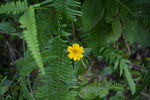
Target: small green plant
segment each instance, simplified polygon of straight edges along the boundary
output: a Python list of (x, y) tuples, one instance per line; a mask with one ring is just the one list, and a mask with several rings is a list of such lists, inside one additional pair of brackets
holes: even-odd
[[(0, 47), (2, 48), (0, 51), (0, 68), (3, 71), (0, 71), (0, 97), (3, 100), (107, 100), (131, 100), (145, 100), (150, 97), (147, 95), (150, 93), (149, 88), (149, 56), (150, 52), (149, 48), (150, 38), (149, 32), (150, 19), (149, 15), (150, 7), (150, 2), (146, 0), (70, 0), (25, 0), (14, 1), (10, 0), (2, 0), (0, 6), (0, 42)], [(14, 45), (13, 43), (17, 41)]]

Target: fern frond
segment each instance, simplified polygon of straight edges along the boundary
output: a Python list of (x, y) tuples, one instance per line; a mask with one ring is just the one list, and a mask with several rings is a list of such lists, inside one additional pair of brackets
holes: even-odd
[[(72, 61), (67, 58), (64, 49), (67, 47), (63, 44), (66, 44), (60, 38), (56, 38), (55, 42), (54, 43), (52, 48), (51, 53), (57, 56), (56, 58), (52, 59), (46, 68), (46, 74), (44, 75), (39, 74), (38, 80), (37, 78), (39, 84), (34, 88), (36, 88), (34, 92), (35, 92), (35, 96), (37, 99), (38, 100), (42, 100), (40, 99), (47, 98), (49, 100), (74, 100), (76, 95), (77, 95), (76, 91), (74, 90), (76, 87), (76, 80), (74, 74), (73, 66), (72, 65)], [(40, 78), (40, 82), (39, 80)]]
[(23, 1), (25, 2), (21, 1), (16, 1), (18, 2), (9, 2), (6, 4), (1, 5), (0, 8), (0, 14), (10, 14), (11, 13), (16, 14), (21, 13), (27, 10), (28, 7), (27, 2)]
[(101, 48), (100, 53), (106, 60), (108, 62), (110, 63), (108, 64), (113, 64), (115, 69), (119, 68), (120, 72), (120, 75), (124, 74), (130, 87), (132, 94), (134, 94), (136, 90), (135, 84), (131, 74), (130, 71), (131, 66), (129, 65), (130, 63), (130, 61), (122, 57), (120, 53), (118, 52), (120, 51), (114, 51), (113, 49), (109, 48)]
[(33, 58), (31, 57), (33, 56), (29, 56), (27, 57), (18, 59), (16, 62), (17, 69), (19, 72), (19, 80), (21, 88), (21, 91), (24, 93), (22, 95), (24, 99), (33, 100), (33, 99), (29, 90), (28, 89), (27, 85), (31, 83), (28, 83), (28, 82), (26, 77), (31, 73), (33, 69), (37, 67), (37, 66)]
[(34, 100), (29, 90), (28, 89), (27, 85), (31, 83), (28, 83), (26, 77), (20, 76), (19, 78), (21, 89), (22, 87), (23, 96), (24, 100), (25, 98), (29, 100)]
[(77, 10), (76, 9), (76, 8), (80, 8), (80, 4), (81, 6), (80, 2), (78, 2), (74, 0), (54, 0), (53, 5), (52, 5), (58, 12), (59, 13), (66, 16), (67, 18), (73, 21), (76, 21), (76, 16), (81, 16), (81, 11)]
[(48, 10), (50, 9), (46, 10), (42, 11), (44, 10), (38, 10), (36, 16), (36, 20), (37, 28), (38, 36), (37, 34), (38, 38), (39, 44), (42, 49), (44, 47), (47, 46), (48, 42), (48, 39), (49, 41), (52, 37), (53, 39), (53, 33), (55, 33), (57, 29), (57, 27), (58, 25), (55, 17), (52, 12)]
[[(72, 61), (68, 59), (65, 53), (65, 50), (66, 46), (64, 41), (58, 38), (57, 38), (54, 43), (52, 47), (52, 50), (49, 50), (41, 52), (42, 60), (45, 66), (46, 64), (47, 66), (45, 69), (45, 75), (39, 73), (37, 80), (37, 81), (34, 82), (33, 91), (33, 92), (35, 95), (36, 100), (40, 100), (44, 98), (48, 99), (49, 100), (74, 100), (75, 96), (77, 95), (76, 88), (78, 88), (76, 85), (77, 80), (76, 79), (74, 74), (74, 70), (72, 65)], [(29, 56), (25, 56), (25, 58), (21, 58), (21, 59), (17, 61), (17, 68), (19, 72), (21, 85), (23, 89), (23, 94), (26, 96), (23, 96), (27, 98), (31, 97), (31, 94), (27, 88), (28, 85), (26, 77), (27, 76), (35, 69), (38, 68), (38, 67), (35, 61), (30, 54)]]
[[(37, 64), (31, 54), (28, 55), (23, 58), (18, 59), (16, 62), (17, 69), (19, 72), (19, 79), (20, 83), (23, 93), (24, 98), (27, 98), (28, 100), (32, 100), (32, 97), (30, 91), (29, 91), (27, 86), (28, 86), (27, 78), (26, 78), (33, 70), (38, 68)], [(57, 57), (53, 55), (52, 56), (51, 51), (43, 51), (42, 53), (41, 51), (42, 60), (45, 65), (51, 63), (50, 59), (53, 59)]]
[(37, 36), (37, 32), (35, 18), (35, 14), (34, 9), (31, 5), (28, 10), (27, 10), (23, 16), (22, 15), (19, 21), (22, 25), (21, 28), (25, 28), (27, 29), (23, 31), (23, 34), (25, 41), (26, 39), (27, 45), (33, 56), (33, 57), (37, 63), (37, 64), (44, 75), (44, 67), (43, 65), (41, 56), (39, 50), (39, 46)]
[(144, 26), (146, 25), (149, 26), (149, 24), (150, 16), (148, 12), (150, 11), (150, 6), (148, 5), (144, 5), (146, 6), (141, 6), (141, 7), (135, 10), (133, 14), (131, 14), (135, 19), (139, 20), (140, 23), (141, 21)]
[[(34, 59), (31, 55), (29, 55), (23, 58), (21, 58), (16, 61), (16, 65), (20, 75), (22, 76), (26, 76), (31, 73), (34, 69), (38, 68), (38, 66)], [(41, 52), (42, 60), (44, 64), (48, 64), (52, 62), (49, 62), (51, 58), (52, 59), (56, 58), (56, 56), (51, 54), (51, 51), (50, 51), (46, 50), (48, 51), (43, 51)]]
[(124, 85), (117, 82), (113, 82), (112, 85), (111, 89), (114, 90), (119, 91), (123, 91), (125, 86)]

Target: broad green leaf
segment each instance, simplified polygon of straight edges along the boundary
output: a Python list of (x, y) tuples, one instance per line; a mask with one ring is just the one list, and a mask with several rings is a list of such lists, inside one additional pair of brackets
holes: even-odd
[(128, 40), (130, 44), (138, 43), (139, 44), (143, 47), (148, 46), (150, 43), (150, 38), (149, 40), (150, 37), (149, 30), (142, 27), (142, 25), (140, 25), (137, 21), (133, 20), (128, 20), (130, 21), (125, 22), (125, 36), (127, 40)]
[(121, 34), (122, 30), (121, 24), (119, 20), (117, 19), (116, 19), (112, 21), (112, 27), (114, 39), (114, 41), (117, 41), (119, 38)]
[(1, 22), (0, 25), (0, 32), (4, 32), (10, 34), (17, 31), (16, 30), (9, 22)]
[(86, 0), (83, 5), (82, 8), (83, 15), (82, 16), (82, 20), (83, 26), (85, 30), (86, 31), (87, 31), (93, 28), (101, 19), (103, 17), (104, 9), (103, 7), (104, 5), (102, 0)]
[(106, 22), (102, 21), (100, 22), (92, 29), (87, 33), (84, 33), (86, 34), (82, 37), (87, 40), (85, 40), (85, 41), (90, 49), (91, 48), (92, 48), (94, 53), (98, 53), (99, 51), (99, 47), (101, 47), (111, 42), (111, 41), (113, 37), (111, 37), (111, 25), (110, 24), (106, 24), (104, 23)]

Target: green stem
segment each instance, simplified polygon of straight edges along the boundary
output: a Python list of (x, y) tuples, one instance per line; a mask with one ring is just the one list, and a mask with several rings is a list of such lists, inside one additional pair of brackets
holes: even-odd
[(88, 68), (87, 67), (83, 60), (81, 58), (82, 65), (83, 63), (84, 68)]
[(133, 11), (126, 5), (121, 1), (119, 0), (117, 0), (118, 3), (130, 12), (133, 13)]
[(45, 10), (50, 8), (39, 7), (34, 9), (36, 9)]
[(75, 43), (75, 32), (74, 23), (72, 21), (72, 30), (73, 40)]
[(33, 100), (35, 100), (33, 94), (32, 88), (30, 82), (29, 76), (28, 74), (27, 79), (28, 83), (30, 92), (31, 92), (31, 96)]

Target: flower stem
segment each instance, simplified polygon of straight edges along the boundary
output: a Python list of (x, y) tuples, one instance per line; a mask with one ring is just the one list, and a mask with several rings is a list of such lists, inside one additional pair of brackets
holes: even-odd
[(83, 60), (81, 58), (82, 65), (83, 63), (84, 68), (88, 68), (87, 67)]

